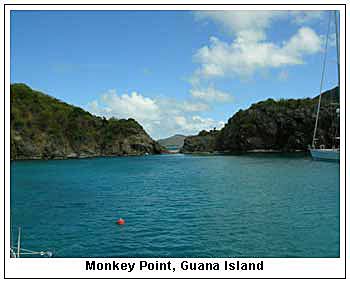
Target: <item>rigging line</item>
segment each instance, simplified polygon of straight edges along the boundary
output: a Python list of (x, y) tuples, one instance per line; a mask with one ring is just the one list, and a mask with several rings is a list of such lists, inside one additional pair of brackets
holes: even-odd
[(21, 228), (19, 225), (18, 232), (17, 247), (17, 256), (19, 259), (20, 255), (20, 240), (21, 232)]
[(340, 63), (339, 52), (340, 54), (339, 45), (339, 39), (338, 22), (337, 12), (335, 9), (334, 13), (335, 21), (335, 27), (336, 39), (336, 43), (337, 59), (338, 75), (338, 86), (340, 89)]
[[(335, 23), (336, 42), (337, 59), (338, 77), (338, 101), (340, 102), (340, 51), (339, 46), (340, 42), (339, 35), (339, 29), (338, 22), (339, 24), (338, 17), (339, 14), (339, 21), (340, 19), (340, 10), (337, 14), (337, 10), (334, 11)], [(339, 126), (337, 113), (336, 117), (336, 121), (335, 140), (339, 135), (340, 137), (340, 132), (338, 133)], [(339, 104), (338, 108), (340, 109), (340, 103)]]
[(38, 252), (21, 252), (21, 255), (38, 255), (36, 254), (45, 255), (49, 253), (44, 251), (40, 251)]
[(328, 26), (327, 30), (327, 34), (325, 44), (324, 54), (324, 58), (323, 62), (321, 79), (320, 86), (320, 91), (316, 117), (314, 130), (312, 144), (312, 148), (315, 148), (315, 141), (317, 130), (319, 116), (321, 100), (321, 96), (323, 85), (324, 78), (325, 72), (325, 68), (327, 56), (328, 41), (330, 29), (331, 15), (331, 11), (329, 14)]
[(20, 249), (26, 252), (39, 252), (37, 251), (31, 250), (22, 248)]
[[(335, 97), (334, 98), (335, 102), (337, 102), (336, 98), (338, 94), (339, 102), (340, 100), (340, 60), (339, 56), (340, 52), (339, 47), (339, 32), (338, 21), (338, 17), (339, 11), (337, 14), (337, 10), (334, 10), (334, 21), (335, 25), (336, 43), (336, 49), (337, 61), (338, 87), (338, 92), (339, 93), (335, 93)], [(331, 118), (335, 118), (332, 120), (334, 124), (334, 143), (336, 146), (336, 139), (338, 135), (338, 131), (337, 114), (336, 114)], [(340, 108), (340, 105), (335, 107), (335, 112), (331, 112), (335, 114), (338, 107)]]

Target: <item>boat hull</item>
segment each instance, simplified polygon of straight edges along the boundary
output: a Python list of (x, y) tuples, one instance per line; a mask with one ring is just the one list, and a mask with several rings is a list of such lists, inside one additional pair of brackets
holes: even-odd
[(324, 160), (335, 161), (339, 161), (340, 159), (340, 150), (330, 149), (310, 149), (310, 152), (313, 159), (318, 160)]

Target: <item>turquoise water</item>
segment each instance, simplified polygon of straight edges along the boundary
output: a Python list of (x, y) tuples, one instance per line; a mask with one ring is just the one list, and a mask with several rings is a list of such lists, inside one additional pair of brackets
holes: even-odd
[[(11, 214), (12, 240), (16, 244), (18, 226), (22, 227), (22, 247), (34, 250), (52, 250), (55, 257), (339, 257), (339, 163), (314, 162), (308, 157), (299, 155), (255, 154), (236, 156), (196, 156), (174, 155), (46, 161), (17, 161), (11, 163)], [(114, 224), (119, 217), (125, 218), (126, 224), (122, 226)]]

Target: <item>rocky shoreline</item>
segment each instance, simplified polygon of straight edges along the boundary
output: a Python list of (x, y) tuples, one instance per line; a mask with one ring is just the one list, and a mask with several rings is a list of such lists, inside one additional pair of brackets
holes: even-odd
[[(11, 161), (22, 161), (41, 160), (65, 160), (80, 159), (84, 159), (103, 158), (111, 158), (130, 157), (134, 157), (147, 156), (150, 154), (126, 154), (122, 155), (86, 155), (76, 156), (56, 157), (58, 156), (51, 158), (43, 158), (40, 156), (18, 157), (20, 158), (14, 159), (11, 158)], [(158, 154), (169, 154), (166, 152), (162, 152)]]
[(275, 154), (292, 153), (290, 154), (297, 153), (306, 153), (309, 151), (307, 150), (300, 150), (298, 149), (286, 151), (278, 150), (270, 150), (254, 149), (256, 150), (240, 151), (236, 151), (232, 152), (228, 151), (216, 151), (206, 152), (198, 151), (188, 152), (184, 151), (180, 152), (183, 154), (194, 155), (233, 155), (252, 154), (256, 153), (259, 154)]
[[(281, 100), (277, 101), (270, 99), (254, 104), (246, 110), (240, 110), (232, 116), (221, 130), (201, 131), (198, 135), (186, 137), (181, 153), (206, 152), (235, 153), (252, 152), (307, 152), (309, 146), (312, 142), (318, 96), (313, 98)], [(339, 130), (339, 121), (334, 123), (336, 112), (335, 106), (339, 101), (339, 89), (336, 87), (322, 94), (321, 112), (319, 122), (319, 126), (317, 134), (319, 144), (323, 144), (327, 147), (331, 147), (334, 138)]]

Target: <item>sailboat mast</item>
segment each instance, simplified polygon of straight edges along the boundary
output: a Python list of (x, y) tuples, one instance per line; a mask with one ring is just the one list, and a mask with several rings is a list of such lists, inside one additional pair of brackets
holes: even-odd
[(339, 39), (338, 22), (337, 12), (335, 9), (334, 13), (335, 23), (336, 42), (337, 59), (338, 76), (338, 87), (340, 87), (340, 69), (339, 50)]
[(324, 56), (323, 61), (322, 72), (320, 85), (319, 98), (317, 109), (317, 111), (315, 123), (313, 136), (312, 143), (312, 148), (315, 148), (315, 143), (317, 130), (319, 117), (320, 110), (321, 100), (323, 85), (324, 78), (325, 74), (325, 68), (327, 56), (328, 41), (330, 29), (331, 16), (331, 12), (329, 16), (329, 17), (327, 33), (325, 44)]

